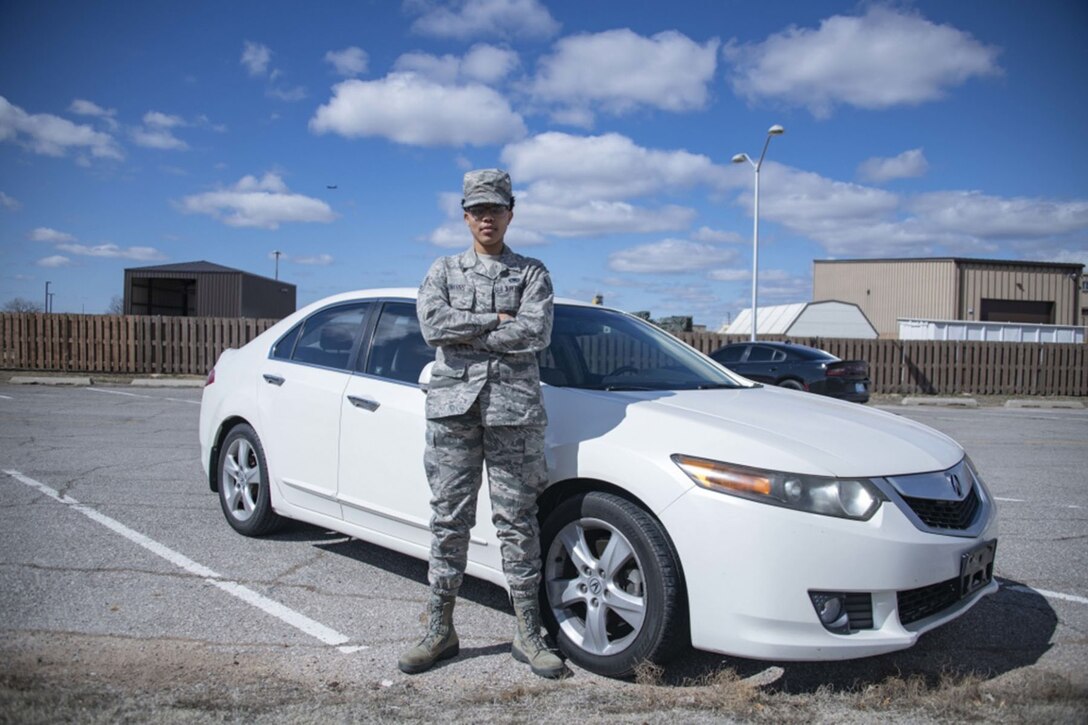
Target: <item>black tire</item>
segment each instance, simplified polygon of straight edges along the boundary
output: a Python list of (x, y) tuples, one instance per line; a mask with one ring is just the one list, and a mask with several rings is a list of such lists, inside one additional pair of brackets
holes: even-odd
[[(543, 562), (541, 605), (544, 623), (563, 653), (572, 661), (587, 670), (608, 677), (630, 677), (641, 663), (665, 664), (689, 643), (687, 608), (682, 573), (675, 550), (660, 524), (646, 511), (630, 501), (608, 492), (585, 492), (564, 501), (546, 518), (541, 531)], [(571, 541), (578, 541), (580, 560), (595, 562), (591, 571), (587, 566), (580, 572), (570, 552)], [(615, 538), (616, 557), (604, 556)], [(637, 626), (628, 621), (636, 618), (640, 609), (642, 617)]]
[(777, 386), (784, 388), (794, 390), (804, 390), (804, 387), (802, 383), (796, 380), (790, 379), (786, 379), (779, 382)]
[(268, 468), (262, 445), (255, 431), (247, 424), (240, 424), (232, 428), (222, 443), (217, 463), (219, 498), (223, 512), (228, 522), (238, 533), (248, 536), (263, 536), (274, 532), (284, 524), (284, 519), (272, 510)]

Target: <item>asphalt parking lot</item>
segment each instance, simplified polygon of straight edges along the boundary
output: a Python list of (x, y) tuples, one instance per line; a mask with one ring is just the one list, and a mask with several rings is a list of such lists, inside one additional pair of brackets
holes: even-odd
[(540, 681), (508, 656), (513, 617), (502, 589), (469, 579), (456, 615), (463, 654), (423, 675), (409, 677), (396, 670), (396, 657), (418, 634), (427, 591), (425, 563), (301, 523), (267, 539), (246, 539), (228, 528), (199, 466), (196, 433), (200, 389), (0, 385), (0, 722), (156, 720), (170, 721), (491, 720), (661, 722), (681, 720), (876, 721), (896, 714), (920, 721), (949, 719), (1085, 721), (1088, 704), (1088, 410), (894, 408), (961, 441), (999, 502), (1001, 519), (996, 571), (1003, 587), (961, 619), (926, 636), (912, 650), (865, 660), (826, 664), (769, 663), (692, 652), (664, 672), (646, 672), (634, 683), (607, 680), (579, 670), (565, 682)]

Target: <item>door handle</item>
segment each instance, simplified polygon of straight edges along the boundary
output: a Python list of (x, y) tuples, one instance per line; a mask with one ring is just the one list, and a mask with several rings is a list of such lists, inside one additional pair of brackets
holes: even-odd
[(281, 386), (285, 382), (285, 378), (278, 376), (270, 374), (262, 374), (265, 381), (269, 383), (277, 386)]
[(348, 395), (347, 397), (349, 401), (353, 406), (370, 411), (376, 411), (380, 405), (378, 402), (370, 399), (356, 396)]

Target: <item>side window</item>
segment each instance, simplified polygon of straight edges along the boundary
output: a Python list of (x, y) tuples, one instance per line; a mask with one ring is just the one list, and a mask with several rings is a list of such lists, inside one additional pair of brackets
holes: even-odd
[(281, 359), (285, 360), (290, 359), (292, 353), (297, 339), (302, 327), (301, 322), (289, 330), (273, 347), (271, 357), (275, 359)]
[(746, 362), (770, 362), (774, 360), (776, 351), (772, 348), (756, 345), (752, 345)]
[(771, 362), (784, 362), (787, 358), (787, 352), (780, 350), (775, 350)]
[(315, 313), (304, 321), (298, 339), (291, 356), (291, 360), (330, 368), (347, 369), (352, 347), (364, 320), (371, 303), (365, 302), (326, 308)]
[(742, 345), (723, 349), (720, 353), (716, 355), (716, 359), (720, 362), (725, 363), (734, 363), (739, 362), (745, 349), (745, 346)]
[(421, 334), (414, 304), (397, 302), (384, 305), (375, 329), (369, 355), (362, 371), (369, 375), (415, 384), (424, 366), (435, 359), (435, 350), (427, 345)]

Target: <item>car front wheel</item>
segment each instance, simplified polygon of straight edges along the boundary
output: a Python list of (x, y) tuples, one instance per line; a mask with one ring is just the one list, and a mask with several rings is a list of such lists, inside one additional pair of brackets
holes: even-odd
[(247, 424), (240, 424), (231, 429), (221, 446), (218, 467), (218, 485), (220, 502), (228, 523), (238, 532), (247, 536), (259, 536), (271, 533), (282, 525), (283, 519), (274, 512), (271, 506), (268, 471), (263, 448), (255, 431)]
[(681, 570), (674, 549), (660, 524), (646, 511), (630, 501), (610, 493), (588, 492), (563, 501), (547, 518), (542, 528), (543, 563), (542, 608), (546, 625), (569, 660), (590, 671), (610, 677), (630, 677), (641, 663), (664, 664), (688, 643), (687, 614)]

